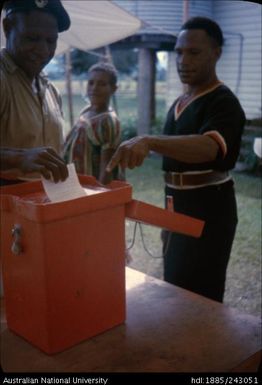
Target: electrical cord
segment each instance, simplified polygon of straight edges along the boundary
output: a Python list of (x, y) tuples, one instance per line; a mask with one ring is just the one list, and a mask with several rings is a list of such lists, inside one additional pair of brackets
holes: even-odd
[(142, 224), (138, 222), (135, 222), (132, 240), (130, 246), (126, 247), (128, 251), (132, 249), (135, 243), (136, 238), (137, 226), (138, 225), (139, 227), (142, 243), (144, 249), (148, 255), (152, 258), (157, 259), (161, 258), (165, 258), (170, 242), (172, 233), (168, 231), (167, 240), (165, 243), (165, 246), (162, 254), (160, 255), (155, 255), (150, 251), (145, 242), (145, 238), (142, 226)]

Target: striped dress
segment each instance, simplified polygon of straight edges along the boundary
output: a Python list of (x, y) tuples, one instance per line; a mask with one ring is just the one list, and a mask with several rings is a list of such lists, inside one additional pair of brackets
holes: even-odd
[[(74, 163), (78, 174), (94, 175), (98, 179), (100, 171), (100, 160), (102, 151), (108, 149), (116, 149), (120, 142), (120, 138), (121, 134), (120, 129), (120, 123), (115, 111), (112, 110), (90, 117), (88, 115), (89, 108), (85, 108), (73, 128), (67, 136), (64, 148), (64, 158), (67, 163)], [(114, 173), (114, 178), (117, 178), (118, 169)]]

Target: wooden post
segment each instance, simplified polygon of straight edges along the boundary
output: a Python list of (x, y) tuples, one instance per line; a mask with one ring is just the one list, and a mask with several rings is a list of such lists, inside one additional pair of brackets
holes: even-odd
[(139, 51), (139, 72), (137, 89), (138, 101), (138, 135), (150, 133), (151, 124), (155, 117), (155, 56), (155, 51), (151, 49), (141, 48)]
[[(105, 48), (105, 58), (107, 62), (113, 65), (114, 65), (113, 58), (111, 52), (110, 47), (108, 44)], [(118, 110), (117, 101), (115, 93), (114, 93), (111, 98), (113, 106), (113, 108), (118, 115)]]
[(68, 104), (69, 118), (70, 128), (72, 128), (74, 123), (73, 106), (73, 101), (72, 88), (71, 69), (72, 68), (71, 63), (71, 57), (70, 48), (66, 51), (65, 55), (65, 59), (66, 77), (66, 86), (67, 92)]

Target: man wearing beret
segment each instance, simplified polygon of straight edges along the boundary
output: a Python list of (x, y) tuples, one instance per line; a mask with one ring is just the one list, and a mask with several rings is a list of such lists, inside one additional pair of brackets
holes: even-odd
[(4, 10), (3, 27), (6, 38), (6, 47), (0, 50), (0, 136), (1, 154), (0, 185), (4, 185), (16, 183), (42, 175), (47, 179), (52, 178), (55, 182), (66, 179), (68, 175), (67, 167), (61, 156), (63, 141), (63, 118), (61, 108), (61, 99), (55, 87), (49, 82), (41, 71), (50, 62), (54, 55), (57, 43), (58, 33), (70, 28), (70, 20), (69, 16), (59, 0), (10, 0), (4, 2)]

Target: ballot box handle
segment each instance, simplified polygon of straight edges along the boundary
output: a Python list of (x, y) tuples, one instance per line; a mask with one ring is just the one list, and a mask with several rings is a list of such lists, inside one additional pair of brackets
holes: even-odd
[(128, 219), (143, 223), (152, 225), (174, 232), (198, 238), (201, 237), (205, 223), (204, 221), (197, 218), (192, 217), (173, 211), (169, 209), (163, 209), (141, 201), (133, 200), (125, 205), (125, 215)]

